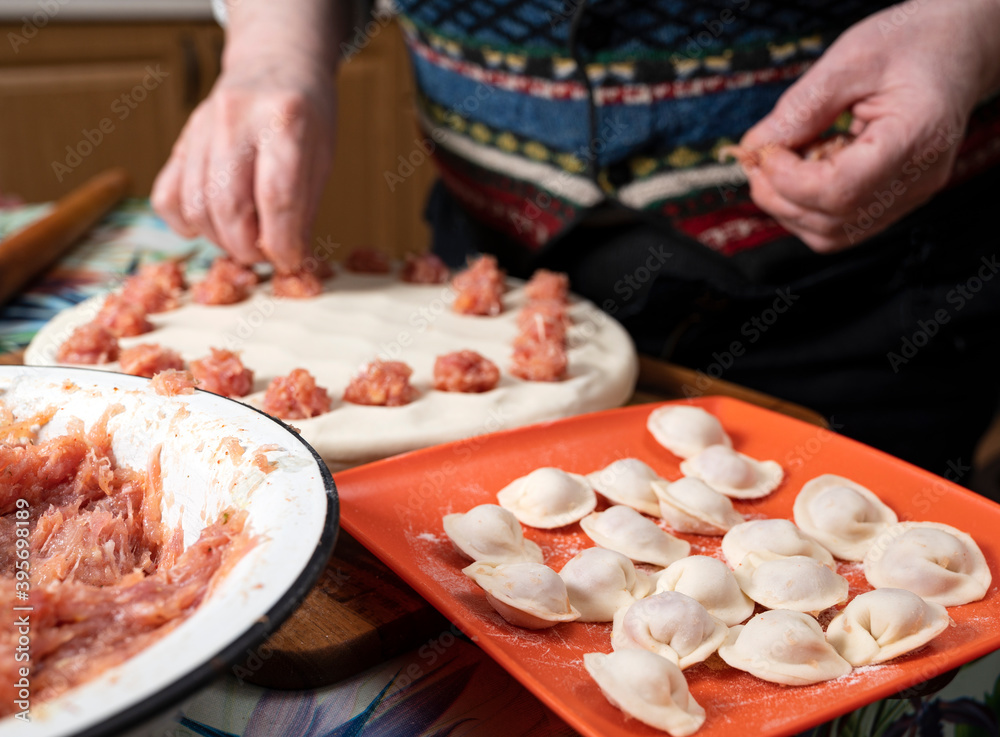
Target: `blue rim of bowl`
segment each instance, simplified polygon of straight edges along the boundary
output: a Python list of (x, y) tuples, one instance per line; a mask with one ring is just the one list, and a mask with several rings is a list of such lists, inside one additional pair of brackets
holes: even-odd
[[(118, 733), (137, 726), (161, 714), (207, 684), (210, 680), (225, 674), (245, 652), (264, 641), (280, 627), (301, 604), (326, 567), (337, 540), (339, 529), (339, 500), (332, 474), (317, 451), (286, 423), (252, 406), (234, 399), (202, 390), (195, 391), (236, 403), (265, 417), (283, 428), (309, 451), (319, 467), (327, 500), (327, 510), (322, 532), (316, 547), (302, 571), (278, 602), (230, 644), (170, 684), (143, 700), (83, 730), (71, 733), (70, 737), (100, 737)], [(46, 366), (0, 366), (0, 375), (7, 373), (27, 373), (32, 371), (57, 372), (65, 371), (126, 377), (127, 381), (149, 382), (144, 378), (120, 373), (80, 367)]]

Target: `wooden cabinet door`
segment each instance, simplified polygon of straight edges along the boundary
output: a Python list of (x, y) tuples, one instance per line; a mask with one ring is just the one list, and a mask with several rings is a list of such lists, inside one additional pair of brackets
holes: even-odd
[[(388, 23), (372, 38), (367, 46), (341, 64), (338, 80), (339, 98), (338, 139), (333, 171), (321, 204), (314, 233), (316, 238), (328, 238), (348, 250), (355, 246), (375, 247), (397, 256), (427, 250), (430, 238), (422, 214), (428, 192), (436, 175), (434, 164), (420, 148), (413, 103), (412, 71), (400, 31), (395, 23)], [(409, 173), (401, 183), (385, 175), (400, 171), (401, 157), (410, 165), (402, 170)]]
[[(66, 24), (41, 28), (35, 37), (15, 49), (0, 42), (0, 191), (20, 195), (28, 201), (52, 201), (106, 167), (122, 165), (133, 175), (133, 195), (147, 196), (186, 119), (216, 79), (224, 32), (213, 24)], [(434, 175), (434, 165), (421, 150), (413, 111), (412, 72), (397, 24), (389, 23), (360, 51), (342, 64), (339, 75), (339, 116), (337, 148), (333, 171), (320, 207), (313, 236), (323, 242), (340, 244), (339, 255), (357, 246), (375, 247), (397, 256), (426, 249), (430, 237), (422, 218), (423, 206)], [(401, 182), (387, 180), (386, 174), (400, 172), (401, 156), (414, 170)], [(0, 38), (19, 27), (0, 25)]]
[[(44, 27), (31, 39), (18, 45), (0, 44), (0, 191), (17, 194), (32, 202), (57, 198), (94, 174), (110, 166), (123, 165), (132, 175), (135, 195), (146, 196), (188, 114), (207, 91), (218, 72), (217, 58), (223, 34), (215, 25), (207, 24), (69, 24)], [(0, 25), (0, 35), (7, 38), (8, 28)]]

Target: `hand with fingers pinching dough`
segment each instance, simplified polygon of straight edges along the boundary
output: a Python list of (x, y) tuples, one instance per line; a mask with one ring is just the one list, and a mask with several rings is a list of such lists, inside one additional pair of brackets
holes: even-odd
[(280, 271), (296, 272), (307, 252), (309, 236), (322, 191), (331, 167), (334, 141), (336, 98), (330, 44), (323, 1), (297, 0), (288, 4), (302, 7), (269, 7), (269, 0), (248, 0), (232, 7), (222, 74), (209, 96), (192, 114), (156, 182), (152, 194), (152, 205), (173, 230), (187, 237), (203, 236), (224, 248), (238, 261), (247, 264), (268, 260)]
[[(782, 96), (773, 111), (746, 133), (739, 147), (754, 202), (817, 253), (833, 252), (853, 246), (888, 227), (929, 199), (948, 182), (971, 109), (1000, 83), (1000, 4), (994, 0), (967, 0), (945, 3), (911, 0), (865, 19), (842, 34), (810, 70)], [(851, 140), (817, 157), (797, 154), (816, 141), (844, 111), (852, 113)]]

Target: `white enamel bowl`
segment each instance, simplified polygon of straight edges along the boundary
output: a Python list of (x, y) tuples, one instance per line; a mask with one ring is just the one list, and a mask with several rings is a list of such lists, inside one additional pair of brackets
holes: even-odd
[[(109, 421), (117, 463), (144, 471), (153, 448), (162, 445), (163, 518), (171, 527), (181, 520), (186, 547), (197, 539), (207, 519), (213, 519), (220, 510), (231, 505), (248, 510), (248, 527), (258, 542), (219, 583), (188, 620), (125, 663), (47, 703), (31, 705), (31, 722), (0, 719), (0, 733), (33, 737), (91, 736), (120, 733), (148, 721), (243, 660), (294, 611), (321, 573), (335, 544), (340, 510), (331, 474), (312, 448), (286, 425), (241, 403), (201, 391), (172, 398), (155, 394), (146, 379), (86, 369), (18, 367), (0, 367), (0, 400), (21, 416), (55, 405), (58, 412), (40, 436), (63, 433), (70, 418), (78, 417), (89, 427), (114, 403), (125, 408)], [(265, 475), (254, 463), (255, 453), (263, 447), (273, 470)], [(246, 451), (235, 460), (221, 442), (233, 436)]]

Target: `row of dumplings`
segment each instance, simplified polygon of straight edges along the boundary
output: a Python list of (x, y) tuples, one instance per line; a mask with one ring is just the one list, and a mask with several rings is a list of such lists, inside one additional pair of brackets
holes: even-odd
[[(567, 562), (559, 574), (544, 564), (544, 554), (537, 544), (525, 538), (518, 520), (508, 509), (485, 503), (463, 514), (449, 514), (443, 520), (445, 532), (460, 552), (475, 562), (464, 571), (487, 591), (504, 592), (507, 603), (497, 607), (512, 623), (538, 629), (566, 621), (609, 622), (624, 607), (649, 595), (667, 591), (682, 593), (700, 602), (709, 614), (731, 627), (748, 619), (756, 603), (769, 609), (790, 610), (817, 616), (820, 612), (848, 601), (848, 586), (831, 553), (788, 519), (755, 519), (735, 526), (722, 538), (721, 549), (727, 563), (705, 555), (689, 555), (690, 544), (665, 532), (660, 526), (627, 507), (615, 506), (581, 520), (581, 530), (599, 546), (585, 549)], [(969, 535), (946, 525), (929, 522), (906, 522), (884, 527), (864, 558), (865, 576), (874, 588), (904, 589), (940, 606), (955, 606), (982, 599), (991, 583), (991, 573), (980, 548)], [(662, 569), (652, 574), (635, 567), (635, 562), (657, 565)]]
[[(683, 478), (670, 483), (638, 458), (623, 458), (587, 476), (569, 473), (555, 468), (541, 468), (512, 482), (497, 494), (499, 505), (511, 511), (523, 524), (540, 529), (554, 529), (578, 522), (594, 512), (598, 501), (595, 490), (612, 502), (653, 517), (661, 517), (677, 532), (720, 536), (744, 519), (734, 508), (731, 499), (756, 499), (771, 493), (783, 480), (783, 470), (774, 460), (759, 461), (733, 450), (731, 440), (715, 417), (700, 408), (685, 406), (668, 406), (652, 412), (647, 424), (654, 437), (666, 448), (683, 459), (681, 466)], [(626, 513), (618, 511), (619, 521), (627, 521)], [(667, 565), (653, 559), (645, 562)]]
[[(610, 701), (641, 721), (676, 735), (692, 734), (704, 722), (704, 710), (690, 697), (682, 671), (717, 652), (726, 663), (768, 681), (802, 686), (845, 675), (855, 666), (882, 662), (923, 645), (951, 624), (945, 608), (984, 597), (991, 579), (985, 559), (971, 536), (937, 523), (899, 523), (894, 512), (869, 490), (848, 479), (827, 474), (807, 482), (795, 500), (794, 522), (782, 519), (744, 521), (729, 499), (732, 491), (757, 486), (762, 477), (781, 480), (782, 471), (761, 474), (758, 461), (736, 454), (716, 418), (695, 407), (669, 407), (653, 412), (647, 426), (659, 442), (681, 458), (685, 478), (669, 483), (638, 459), (624, 459), (585, 477), (546, 467), (512, 482), (497, 495), (500, 506), (489, 504), (443, 518), (445, 531), (458, 550), (474, 562), (463, 571), (481, 586), (493, 607), (513, 625), (537, 629), (569, 621), (612, 622), (611, 653), (585, 654), (584, 665)], [(584, 549), (557, 572), (545, 565), (541, 548), (524, 537), (520, 524), (549, 529), (576, 523), (599, 547)], [(815, 616), (848, 600), (848, 582), (836, 572), (834, 557), (863, 562), (867, 579), (877, 590), (856, 597), (823, 631)], [(690, 545), (639, 512), (661, 518), (675, 531), (722, 536), (721, 551), (726, 560), (690, 554)], [(598, 514), (594, 488), (617, 505)], [(754, 601), (769, 609), (742, 625), (754, 612)], [(730, 460), (692, 465), (692, 461), (704, 457)], [(660, 567), (652, 574), (636, 567), (636, 562)], [(695, 431), (677, 431), (678, 418)]]
[[(643, 611), (672, 610), (675, 617), (690, 617), (673, 632), (669, 628), (675, 619), (659, 619), (660, 626), (653, 625), (638, 615), (624, 617), (633, 621), (633, 627), (616, 627), (612, 635), (612, 653), (584, 653), (584, 666), (611, 703), (631, 716), (677, 737), (693, 734), (705, 723), (706, 711), (691, 695), (682, 669), (717, 651), (724, 663), (768, 681), (791, 686), (806, 685), (845, 676), (856, 666), (883, 662), (921, 647), (952, 624), (944, 606), (927, 602), (911, 592), (899, 589), (878, 589), (857, 596), (830, 624), (825, 634), (816, 619), (806, 614), (783, 609), (767, 610), (753, 617), (747, 624), (730, 628), (707, 625), (695, 602), (678, 593), (675, 600), (642, 599)], [(678, 646), (692, 650), (687, 658), (674, 657)]]

